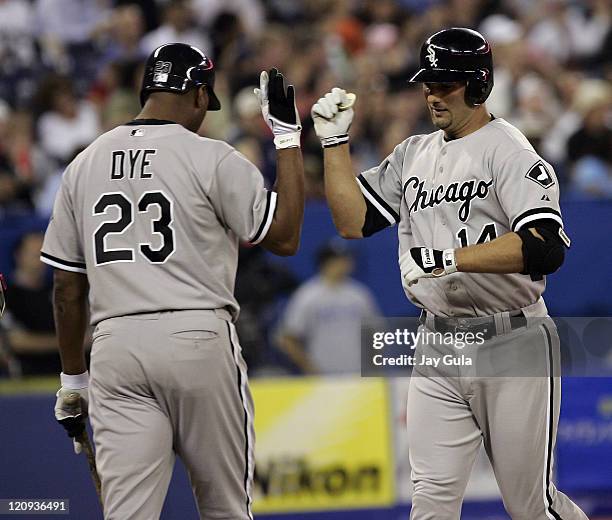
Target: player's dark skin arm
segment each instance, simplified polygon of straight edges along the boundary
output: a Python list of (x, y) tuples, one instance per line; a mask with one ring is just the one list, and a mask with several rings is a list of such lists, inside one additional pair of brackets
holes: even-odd
[(356, 180), (352, 165), (348, 143), (338, 146), (324, 149), (324, 179), (326, 198), (331, 211), (334, 223), (338, 232), (343, 238), (350, 239), (363, 238), (362, 230), (365, 220), (367, 208), (363, 195)]
[(268, 232), (261, 243), (263, 247), (280, 256), (290, 256), (297, 253), (299, 246), (304, 210), (304, 178), (302, 154), (300, 148), (277, 149), (277, 176), (275, 187), (277, 194), (276, 210)]
[(55, 322), (63, 373), (72, 375), (81, 374), (87, 370), (83, 346), (87, 324), (87, 306), (88, 280), (87, 275), (54, 269), (54, 281), (53, 302)]
[[(489, 242), (481, 244), (477, 244), (461, 248), (455, 250), (455, 255), (457, 270), (461, 272), (482, 273), (495, 273), (502, 274), (522, 272), (524, 268), (522, 246), (522, 240), (517, 233), (509, 232)], [(534, 228), (530, 228), (529, 231), (541, 240), (544, 240)]]

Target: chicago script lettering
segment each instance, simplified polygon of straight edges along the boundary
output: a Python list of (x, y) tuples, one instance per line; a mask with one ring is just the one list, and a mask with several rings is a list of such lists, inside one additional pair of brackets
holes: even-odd
[[(443, 203), (451, 203), (462, 202), (458, 210), (458, 217), (460, 221), (464, 222), (468, 219), (471, 207), (471, 204), (474, 199), (485, 199), (488, 195), (489, 189), (493, 183), (493, 181), (471, 179), (461, 183), (457, 182), (453, 182), (446, 186), (442, 184), (437, 186), (430, 191), (424, 188), (424, 181), (415, 176), (411, 176), (406, 182), (404, 186), (404, 195), (409, 206), (409, 212), (414, 212), (439, 205)], [(414, 199), (410, 203), (409, 188), (414, 194)]]

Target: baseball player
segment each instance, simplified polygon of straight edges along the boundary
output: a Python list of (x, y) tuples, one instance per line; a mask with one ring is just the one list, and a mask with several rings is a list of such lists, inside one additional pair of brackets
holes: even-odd
[[(159, 519), (177, 454), (186, 465), (201, 519), (250, 519), (253, 470), (253, 409), (245, 365), (234, 325), (239, 309), (233, 293), (240, 240), (260, 245), (279, 255), (292, 255), (297, 251), (303, 214), (303, 168), (299, 143), (301, 127), (292, 86), (285, 87), (283, 76), (275, 69), (262, 73), (257, 94), (263, 114), (274, 135), (277, 152), (277, 181), (275, 191), (265, 189), (262, 174), (243, 156), (225, 142), (202, 138), (197, 133), (207, 111), (222, 108), (213, 88), (215, 73), (212, 61), (195, 47), (176, 43), (159, 46), (147, 59), (140, 97), (143, 108), (137, 118), (100, 136), (66, 168), (41, 252), (41, 259), (55, 268), (54, 306), (63, 372), (54, 415), (75, 436), (75, 425), (89, 412), (97, 449), (96, 460), (101, 479), (104, 516), (107, 520)], [(86, 368), (82, 345), (85, 328), (88, 285), (93, 339), (89, 373)], [(65, 399), (75, 392), (81, 395), (80, 407), (68, 406)]]
[[(481, 442), (487, 451), (508, 513), (514, 520), (581, 520), (587, 517), (568, 497), (557, 491), (551, 479), (560, 397), (560, 381), (553, 369), (559, 364), (559, 340), (554, 326), (530, 318), (548, 316), (543, 298), (546, 276), (561, 267), (569, 240), (564, 232), (559, 205), (558, 183), (551, 166), (542, 159), (516, 127), (488, 113), (485, 102), (493, 86), (493, 68), (490, 44), (477, 32), (462, 28), (452, 28), (435, 33), (421, 46), (420, 69), (410, 81), (422, 83), (425, 101), (436, 132), (407, 138), (379, 165), (354, 178), (349, 152), (348, 133), (354, 110), (339, 110), (349, 100), (346, 91), (335, 87), (311, 108), (316, 130), (324, 148), (326, 193), (337, 229), (344, 238), (363, 238), (398, 223), (399, 259), (404, 289), (409, 299), (422, 310), (421, 326), (434, 331), (469, 331), (483, 334), (485, 348), (511, 353), (514, 346), (522, 346), (547, 360), (546, 372), (536, 377), (462, 377), (459, 369), (449, 377), (411, 377), (407, 415), (414, 492), (411, 519), (459, 519), (462, 499), (473, 463)], [(418, 344), (417, 351), (426, 354), (442, 346)]]

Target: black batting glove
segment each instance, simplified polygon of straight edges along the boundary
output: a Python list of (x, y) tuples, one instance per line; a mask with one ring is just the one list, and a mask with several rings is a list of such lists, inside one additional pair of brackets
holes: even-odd
[(274, 141), (277, 149), (296, 147), (300, 146), (301, 123), (295, 103), (295, 91), (292, 85), (286, 87), (283, 75), (277, 69), (273, 68), (268, 72), (262, 71), (260, 75), (260, 87), (253, 90), (259, 101), (264, 119), (274, 135)]
[(399, 261), (402, 278), (407, 282), (408, 286), (415, 284), (419, 279), (424, 278), (438, 277), (453, 273), (457, 271), (454, 249), (439, 250), (430, 248), (420, 247), (414, 247), (400, 256)]

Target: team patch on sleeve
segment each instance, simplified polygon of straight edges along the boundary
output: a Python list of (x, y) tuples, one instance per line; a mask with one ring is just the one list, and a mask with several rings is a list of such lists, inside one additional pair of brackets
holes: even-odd
[(549, 188), (555, 184), (555, 180), (542, 161), (538, 161), (528, 172), (526, 175), (526, 178), (530, 179), (544, 188)]

